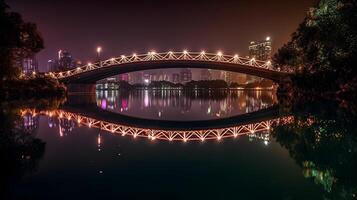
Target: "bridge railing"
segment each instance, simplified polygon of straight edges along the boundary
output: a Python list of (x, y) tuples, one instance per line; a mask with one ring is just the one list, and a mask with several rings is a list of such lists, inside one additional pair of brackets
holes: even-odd
[(151, 61), (177, 60), (207, 61), (209, 62), (224, 63), (228, 63), (253, 67), (267, 69), (275, 71), (280, 71), (272, 67), (271, 61), (260, 61), (253, 58), (252, 59), (239, 56), (240, 55), (225, 55), (220, 52), (216, 53), (196, 52), (187, 52), (189, 51), (175, 52), (171, 51), (167, 52), (157, 53), (155, 51), (151, 51), (146, 54), (134, 54), (127, 56), (123, 55), (119, 57), (109, 59), (94, 63), (89, 63), (83, 66), (79, 67), (69, 70), (61, 72), (50, 72), (45, 74), (58, 79), (66, 78), (78, 74), (101, 68), (128, 63)]

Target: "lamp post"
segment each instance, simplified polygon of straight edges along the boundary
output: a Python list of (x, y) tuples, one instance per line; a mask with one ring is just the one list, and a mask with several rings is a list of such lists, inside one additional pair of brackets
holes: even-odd
[(102, 66), (100, 56), (102, 49), (100, 46), (99, 47), (98, 46), (96, 50), (97, 54), (97, 59), (101, 67), (101, 64)]

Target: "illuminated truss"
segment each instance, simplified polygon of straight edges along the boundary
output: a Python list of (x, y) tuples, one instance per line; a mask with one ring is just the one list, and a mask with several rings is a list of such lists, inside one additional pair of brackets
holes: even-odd
[(60, 72), (51, 72), (45, 74), (58, 79), (66, 78), (78, 74), (102, 68), (129, 63), (142, 62), (153, 61), (178, 60), (205, 61), (216, 63), (227, 63), (247, 66), (252, 67), (261, 68), (279, 72), (279, 70), (272, 67), (271, 61), (260, 61), (253, 58), (252, 59), (241, 57), (237, 55), (223, 55), (222, 52), (215, 53), (197, 52), (189, 52), (185, 50), (181, 52), (176, 52), (168, 51), (170, 52), (157, 53), (154, 51), (149, 52), (146, 54), (141, 54), (139, 55), (135, 54), (128, 56), (123, 55), (119, 57), (106, 60), (95, 63), (89, 63), (85, 65), (71, 70)]
[[(251, 135), (253, 136), (258, 133), (266, 131), (266, 132), (270, 131), (273, 124), (278, 123), (283, 119), (284, 122), (285, 118), (279, 119), (279, 118), (243, 125), (225, 128), (212, 129), (192, 130), (183, 131), (181, 130), (169, 130), (151, 129), (127, 126), (94, 119), (88, 117), (73, 113), (59, 110), (55, 111), (49, 111), (37, 112), (34, 110), (23, 110), (22, 115), (28, 114), (32, 114), (33, 117), (39, 114), (45, 115), (49, 117), (57, 117), (61, 119), (73, 120), (79, 125), (85, 126), (91, 128), (95, 128), (106, 131), (111, 133), (120, 135), (125, 136), (130, 136), (134, 138), (140, 137), (147, 138), (151, 140), (181, 141), (185, 142), (192, 141), (219, 140), (226, 138), (233, 138), (238, 137), (242, 135)], [(287, 117), (286, 120), (290, 120)]]

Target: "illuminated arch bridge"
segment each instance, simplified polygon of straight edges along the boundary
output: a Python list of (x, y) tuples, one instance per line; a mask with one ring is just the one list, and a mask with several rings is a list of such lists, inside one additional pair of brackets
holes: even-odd
[(95, 128), (123, 136), (130, 136), (134, 138), (140, 137), (143, 138), (147, 138), (151, 140), (182, 141), (183, 142), (193, 141), (220, 140), (226, 138), (235, 138), (244, 135), (251, 135), (259, 137), (259, 133), (271, 131), (273, 125), (279, 123), (285, 123), (290, 120), (291, 117), (276, 118), (253, 123), (223, 128), (192, 130), (170, 130), (152, 129), (135, 127), (108, 122), (103, 120), (99, 120), (79, 114), (68, 112), (62, 110), (37, 112), (31, 109), (21, 111), (22, 115), (31, 114), (32, 116), (41, 115), (45, 115), (49, 117), (57, 117), (60, 119), (73, 120), (80, 126), (85, 126), (91, 128)]
[(262, 61), (241, 57), (237, 55), (225, 55), (221, 52), (216, 53), (196, 52), (187, 52), (189, 51), (176, 52), (168, 51), (170, 52), (157, 53), (152, 51), (145, 54), (135, 54), (128, 56), (123, 55), (119, 57), (101, 61), (96, 63), (89, 63), (83, 66), (71, 70), (60, 72), (50, 72), (46, 74), (68, 84), (75, 83), (94, 83), (99, 80), (112, 76), (123, 73), (153, 69), (166, 68), (178, 68), (182, 67), (197, 68), (204, 68), (222, 70), (243, 73), (269, 79), (274, 81), (279, 82), (290, 74), (279, 70), (273, 67), (271, 61)]

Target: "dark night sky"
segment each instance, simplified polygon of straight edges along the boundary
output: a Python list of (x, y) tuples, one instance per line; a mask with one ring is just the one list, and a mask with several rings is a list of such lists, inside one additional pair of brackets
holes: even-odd
[(193, 51), (207, 50), (205, 52), (214, 52), (221, 50), (228, 54), (234, 54), (247, 55), (249, 40), (262, 40), (268, 35), (272, 37), (274, 50), (278, 49), (281, 45), (289, 39), (291, 34), (303, 19), (309, 7), (313, 5), (314, 0), (269, 0), (223, 1), (219, 0), (213, 1), (163, 0), (142, 1), (86, 0), (6, 0), (12, 10), (21, 13), (26, 21), (36, 22), (45, 40), (45, 49), (38, 54), (41, 70), (46, 69), (46, 63), (48, 59), (55, 58), (59, 49), (65, 49), (71, 52), (73, 56), (85, 62), (95, 59), (95, 48), (99, 45), (103, 47), (103, 58), (108, 58), (124, 54), (139, 53), (145, 53), (151, 50), (162, 51), (187, 49)]

